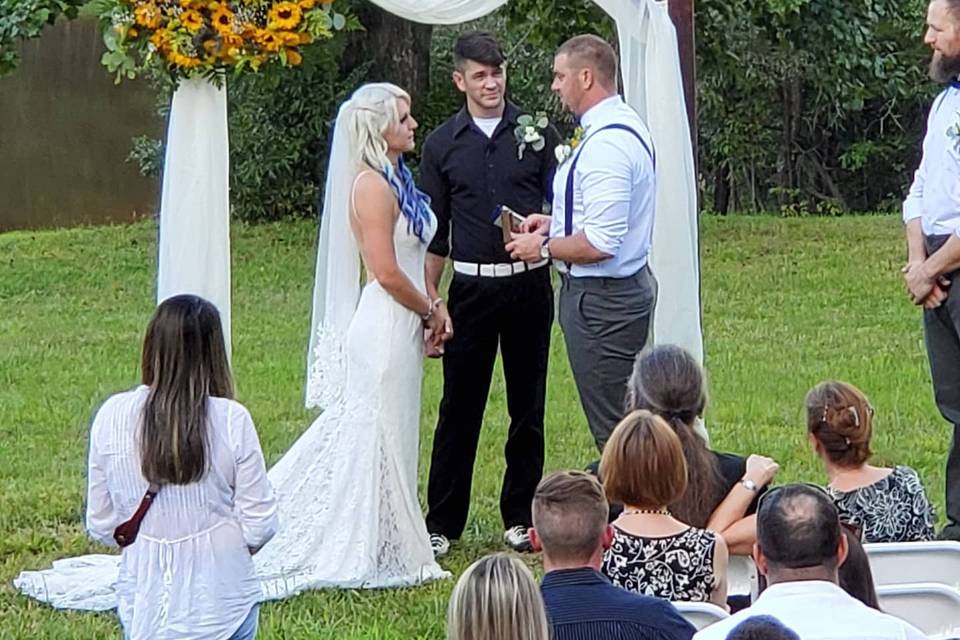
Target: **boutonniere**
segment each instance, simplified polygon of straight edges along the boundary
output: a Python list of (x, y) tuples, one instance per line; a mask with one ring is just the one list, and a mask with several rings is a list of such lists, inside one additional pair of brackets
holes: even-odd
[(518, 159), (522, 160), (525, 149), (528, 144), (532, 147), (534, 151), (541, 151), (545, 145), (545, 140), (543, 134), (544, 130), (549, 126), (549, 120), (544, 112), (537, 112), (535, 116), (524, 114), (518, 117), (517, 122), (518, 123), (514, 130), (515, 137), (518, 145)]
[(960, 150), (960, 111), (957, 111), (957, 120), (950, 126), (946, 129), (946, 134), (953, 142), (954, 146)]
[(559, 165), (564, 163), (572, 154), (573, 152), (581, 142), (586, 132), (585, 128), (577, 126), (570, 138), (555, 147), (555, 154)]

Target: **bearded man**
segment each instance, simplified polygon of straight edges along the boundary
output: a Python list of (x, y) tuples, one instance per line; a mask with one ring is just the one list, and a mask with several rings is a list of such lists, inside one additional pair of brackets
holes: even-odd
[(923, 326), (936, 403), (942, 416), (953, 425), (953, 438), (946, 465), (946, 507), (948, 522), (941, 534), (941, 538), (960, 540), (960, 293), (954, 294), (950, 287), (960, 266), (960, 129), (960, 0), (933, 0), (928, 7), (924, 42), (933, 49), (929, 75), (935, 82), (948, 85), (936, 98), (929, 113), (921, 163), (903, 207), (908, 256), (903, 272), (908, 293), (912, 302), (923, 307)]

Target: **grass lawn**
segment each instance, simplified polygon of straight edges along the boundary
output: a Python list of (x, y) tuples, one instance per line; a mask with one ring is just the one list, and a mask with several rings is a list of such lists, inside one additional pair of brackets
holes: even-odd
[[(763, 452), (782, 463), (780, 481), (824, 479), (806, 444), (802, 400), (814, 383), (832, 377), (849, 380), (866, 391), (877, 410), (876, 461), (910, 464), (919, 470), (942, 517), (943, 464), (949, 429), (933, 405), (918, 311), (905, 298), (899, 276), (903, 245), (899, 218), (780, 219), (769, 217), (704, 218), (702, 236), (705, 342), (712, 400), (706, 418), (716, 448), (742, 453)], [(150, 222), (132, 225), (43, 232), (13, 232), (0, 235), (0, 571), (0, 638), (87, 638), (119, 636), (114, 616), (55, 611), (16, 594), (9, 583), (22, 569), (46, 568), (57, 558), (103, 550), (87, 540), (82, 525), (87, 430), (93, 412), (108, 395), (136, 384), (141, 336), (153, 308), (156, 229)], [(297, 222), (234, 228), (234, 362), (239, 398), (254, 415), (269, 464), (278, 459), (313, 417), (302, 406), (305, 353), (314, 264), (316, 224)], [(260, 638), (442, 638), (450, 582), (414, 589), (383, 592), (315, 592), (263, 607)], [(457, 574), (481, 554), (501, 548), (498, 497), (506, 419), (502, 378), (498, 367), (486, 415), (467, 533), (442, 564)], [(548, 394), (547, 469), (579, 468), (596, 456), (573, 386), (559, 331), (555, 326)], [(440, 366), (431, 360), (426, 367), (420, 459), (428, 461), (440, 390)], [(422, 494), (428, 469), (420, 468)]]

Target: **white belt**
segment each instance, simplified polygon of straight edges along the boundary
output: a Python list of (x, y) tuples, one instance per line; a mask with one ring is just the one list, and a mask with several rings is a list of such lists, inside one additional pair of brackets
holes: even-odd
[(531, 263), (522, 262), (481, 264), (468, 262), (454, 261), (453, 266), (455, 272), (470, 276), (493, 277), (507, 277), (515, 274), (540, 268), (548, 264), (549, 259), (544, 259), (537, 262)]

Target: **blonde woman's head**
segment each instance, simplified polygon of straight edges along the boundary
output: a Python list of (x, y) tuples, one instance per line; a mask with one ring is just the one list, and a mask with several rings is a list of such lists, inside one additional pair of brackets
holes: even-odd
[(376, 170), (386, 172), (391, 163), (387, 151), (406, 152), (413, 149), (413, 131), (417, 128), (410, 111), (411, 100), (408, 93), (399, 87), (389, 83), (369, 83), (358, 88), (344, 106), (351, 145), (357, 163), (366, 165)]
[(502, 553), (497, 553), (485, 557), (472, 564), (459, 579), (451, 596), (448, 610), (447, 631), (448, 640), (549, 640), (549, 631), (542, 596), (531, 572), (517, 557)]

